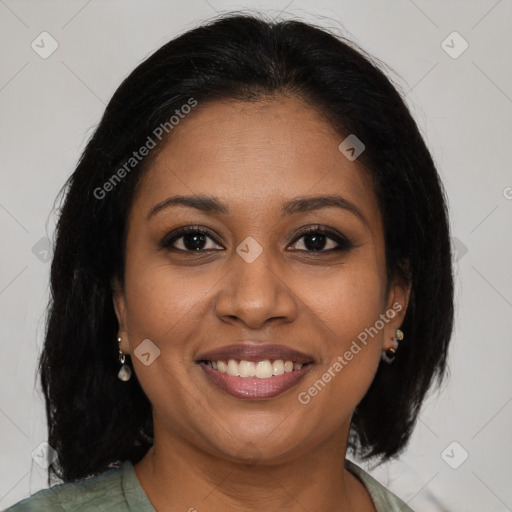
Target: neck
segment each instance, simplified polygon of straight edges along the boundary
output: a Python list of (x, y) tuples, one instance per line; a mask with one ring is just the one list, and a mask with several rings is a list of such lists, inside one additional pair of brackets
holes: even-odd
[(210, 512), (221, 510), (228, 512), (282, 510), (290, 511), (321, 510), (328, 512), (375, 512), (374, 507), (363, 484), (354, 476), (344, 469), (348, 428), (344, 432), (307, 453), (278, 462), (269, 463), (262, 460), (246, 464), (200, 450), (177, 435), (161, 435), (160, 428), (155, 423), (155, 443), (142, 460), (134, 466), (138, 480), (155, 509), (161, 512), (176, 510)]

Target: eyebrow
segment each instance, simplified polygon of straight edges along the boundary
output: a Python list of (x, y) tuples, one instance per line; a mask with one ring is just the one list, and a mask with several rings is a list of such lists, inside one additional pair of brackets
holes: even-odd
[[(328, 207), (336, 207), (350, 212), (356, 216), (368, 227), (369, 223), (361, 211), (356, 205), (339, 195), (323, 195), (321, 196), (301, 197), (295, 198), (284, 203), (281, 208), (281, 215), (283, 216), (309, 212)], [(171, 207), (181, 206), (183, 207), (194, 208), (205, 213), (221, 215), (228, 215), (230, 210), (226, 204), (214, 197), (201, 195), (199, 196), (176, 196), (170, 197), (152, 207), (147, 216), (147, 220), (162, 211)]]

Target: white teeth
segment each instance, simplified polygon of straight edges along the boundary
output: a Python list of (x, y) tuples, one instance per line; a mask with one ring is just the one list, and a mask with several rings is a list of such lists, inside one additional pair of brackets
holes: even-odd
[(274, 376), (281, 375), (284, 373), (284, 362), (281, 360), (275, 360), (273, 364), (273, 369), (272, 373)]
[(222, 373), (226, 373), (232, 376), (238, 376), (244, 378), (249, 377), (264, 378), (268, 378), (281, 375), (285, 373), (289, 373), (295, 370), (300, 370), (303, 366), (303, 364), (280, 360), (261, 360), (256, 363), (251, 361), (243, 360), (238, 361), (234, 359), (230, 359), (227, 363), (221, 360), (215, 361), (208, 361), (208, 365)]
[(256, 377), (261, 378), (268, 378), (272, 376), (272, 366), (270, 360), (267, 360), (263, 361), (259, 361), (256, 366), (255, 375)]
[(240, 376), (238, 363), (235, 360), (231, 359), (228, 362), (227, 368), (227, 372), (229, 375), (236, 376)]
[(253, 377), (255, 374), (255, 363), (253, 362), (243, 360), (238, 364), (239, 374), (242, 377)]

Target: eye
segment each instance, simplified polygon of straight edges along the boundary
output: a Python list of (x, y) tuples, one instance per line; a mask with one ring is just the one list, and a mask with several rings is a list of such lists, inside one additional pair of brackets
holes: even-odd
[(326, 227), (314, 226), (316, 227), (311, 227), (302, 232), (298, 238), (296, 238), (293, 245), (300, 245), (297, 241), (304, 238), (306, 240), (301, 244), (306, 248), (297, 250), (312, 253), (329, 253), (335, 251), (347, 251), (355, 247), (355, 245), (348, 238), (337, 231)]
[[(208, 229), (200, 226), (185, 226), (174, 231), (165, 236), (159, 244), (160, 248), (172, 251), (190, 252), (201, 253), (209, 251), (221, 250), (224, 248), (215, 241), (215, 234)], [(336, 251), (347, 251), (357, 246), (346, 237), (334, 229), (326, 227), (315, 226), (307, 229), (301, 232), (292, 245), (292, 249), (302, 252), (313, 253), (330, 253)], [(296, 247), (301, 245), (298, 241), (302, 239), (306, 240), (302, 243), (303, 249)], [(208, 248), (208, 239), (212, 242)]]
[[(169, 250), (188, 252), (204, 252), (212, 250), (218, 250), (213, 247), (204, 247), (208, 239), (214, 241), (214, 234), (209, 230), (200, 226), (186, 226), (175, 231), (165, 236), (160, 243), (160, 248), (165, 248)], [(215, 242), (213, 246), (219, 246)]]

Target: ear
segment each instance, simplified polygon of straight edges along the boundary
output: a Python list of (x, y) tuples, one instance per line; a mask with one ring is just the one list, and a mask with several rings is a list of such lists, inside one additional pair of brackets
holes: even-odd
[(118, 323), (118, 330), (117, 337), (121, 337), (121, 343), (120, 347), (123, 352), (130, 355), (130, 347), (127, 326), (127, 317), (126, 298), (123, 290), (119, 283), (118, 279), (114, 278), (111, 282), (111, 286), (113, 295), (113, 303)]
[[(395, 340), (396, 330), (402, 326), (407, 309), (409, 301), (412, 283), (405, 284), (404, 282), (395, 281), (389, 291), (385, 315), (389, 319), (384, 328), (383, 350), (387, 350), (389, 348), (397, 348), (398, 344)], [(408, 334), (404, 331), (404, 338), (405, 340)]]

